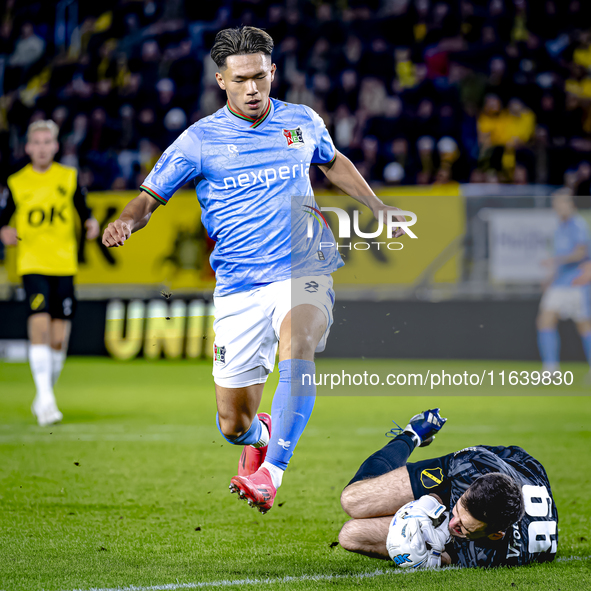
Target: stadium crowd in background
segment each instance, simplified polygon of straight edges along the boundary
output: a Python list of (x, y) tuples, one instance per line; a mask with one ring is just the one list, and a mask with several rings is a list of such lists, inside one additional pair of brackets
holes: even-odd
[[(55, 4), (33, 0), (5, 0), (0, 29), (0, 157), (4, 178), (23, 164), (26, 127), (33, 121), (51, 118), (60, 126), (60, 162), (80, 168), (80, 182), (92, 190), (136, 189), (167, 146), (190, 124), (220, 108), (225, 100), (214, 79), (215, 67), (207, 52), (218, 29), (244, 24), (265, 28), (277, 42), (272, 60), (278, 65), (272, 95), (279, 99), (309, 105), (323, 117), (339, 150), (349, 157), (369, 181), (396, 184), (467, 182), (564, 185), (569, 193), (589, 196), (591, 190), (591, 4), (578, 0), (343, 0), (332, 4), (303, 0), (200, 3), (188, 0), (104, 0), (99, 3), (77, 3), (79, 28), (71, 30)], [(317, 184), (324, 178), (311, 171)]]

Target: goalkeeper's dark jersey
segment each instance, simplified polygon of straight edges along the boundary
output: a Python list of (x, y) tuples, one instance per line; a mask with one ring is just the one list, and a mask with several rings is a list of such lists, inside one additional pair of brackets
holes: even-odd
[(443, 499), (447, 507), (453, 507), (472, 482), (483, 474), (491, 472), (501, 472), (510, 476), (522, 484), (526, 512), (521, 521), (511, 526), (502, 540), (492, 541), (487, 538), (472, 541), (453, 537), (453, 547), (448, 548), (453, 562), (463, 567), (483, 567), (523, 565), (532, 562), (541, 562), (552, 561), (556, 555), (558, 536), (557, 522), (558, 517), (549, 482), (545, 471), (541, 464), (518, 446), (502, 447), (494, 447), (482, 445), (461, 450), (445, 457), (443, 480), (447, 480), (447, 498)]

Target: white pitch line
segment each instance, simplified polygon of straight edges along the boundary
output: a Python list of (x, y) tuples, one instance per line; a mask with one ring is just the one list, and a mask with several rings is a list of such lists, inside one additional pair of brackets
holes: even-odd
[[(95, 587), (86, 589), (79, 588), (69, 591), (176, 591), (186, 589), (195, 589), (266, 584), (270, 585), (284, 583), (309, 581), (313, 582), (350, 579), (366, 579), (389, 575), (407, 575), (418, 571), (407, 569), (393, 569), (387, 570), (377, 569), (370, 572), (345, 574), (288, 576), (275, 578), (257, 579), (248, 578), (242, 579), (187, 583), (177, 583), (148, 586), (132, 586), (109, 588), (99, 588)], [(589, 560), (591, 557), (572, 556), (556, 558), (555, 562), (567, 562)], [(448, 566), (439, 570), (460, 570), (459, 566)]]
[(115, 434), (105, 433), (99, 435), (95, 434), (88, 434), (60, 433), (56, 430), (51, 436), (47, 433), (42, 433), (38, 435), (18, 435), (12, 436), (0, 435), (0, 444), (31, 443), (46, 443), (78, 441), (85, 442), (150, 442), (154, 441), (175, 442), (184, 442), (198, 440), (197, 435), (183, 435), (144, 433), (131, 433), (127, 434), (119, 433)]
[[(342, 575), (313, 575), (291, 576), (261, 579), (251, 578), (231, 580), (225, 580), (206, 582), (184, 583), (178, 583), (141, 587), (135, 585), (119, 588), (104, 588), (76, 589), (71, 591), (173, 591), (185, 589), (194, 589), (236, 586), (256, 585), (263, 584), (271, 585), (281, 583), (309, 581), (313, 582), (355, 578), (363, 579), (386, 575), (391, 573), (383, 570), (377, 570), (372, 572)], [(397, 572), (392, 569), (392, 573)]]

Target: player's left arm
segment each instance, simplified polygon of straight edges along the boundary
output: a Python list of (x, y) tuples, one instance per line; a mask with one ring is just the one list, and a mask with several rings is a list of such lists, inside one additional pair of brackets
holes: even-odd
[(97, 238), (100, 232), (99, 222), (93, 217), (91, 211), (86, 202), (86, 196), (87, 192), (86, 189), (81, 187), (78, 182), (73, 200), (75, 208), (80, 218), (82, 224), (86, 230), (86, 240), (93, 240)]
[[(331, 183), (359, 202), (367, 206), (372, 212), (375, 218), (379, 220), (380, 216), (384, 216), (384, 222), (387, 223), (387, 212), (392, 211), (398, 211), (399, 208), (385, 204), (378, 198), (365, 180), (350, 160), (336, 149), (334, 158), (331, 162), (324, 164), (319, 164), (319, 167)], [(394, 237), (402, 236), (405, 232), (400, 228), (396, 228)], [(398, 221), (406, 221), (405, 216), (395, 216)]]

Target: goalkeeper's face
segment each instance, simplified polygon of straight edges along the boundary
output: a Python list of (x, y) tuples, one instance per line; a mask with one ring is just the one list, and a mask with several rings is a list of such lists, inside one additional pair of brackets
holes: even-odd
[(230, 107), (241, 114), (251, 118), (256, 119), (262, 115), (267, 107), (276, 67), (271, 61), (271, 57), (261, 52), (255, 54), (235, 55), (226, 58), (226, 68), (216, 73), (216, 79), (220, 87), (226, 91)]
[(35, 168), (39, 168), (43, 169), (48, 167), (52, 162), (60, 146), (53, 136), (52, 132), (48, 130), (37, 130), (32, 133), (25, 146), (25, 150)]
[(472, 540), (488, 536), (485, 532), (487, 524), (474, 518), (465, 508), (462, 503), (460, 499), (455, 505), (452, 510), (452, 516), (449, 523), (449, 530), (452, 536), (460, 538), (464, 538)]

